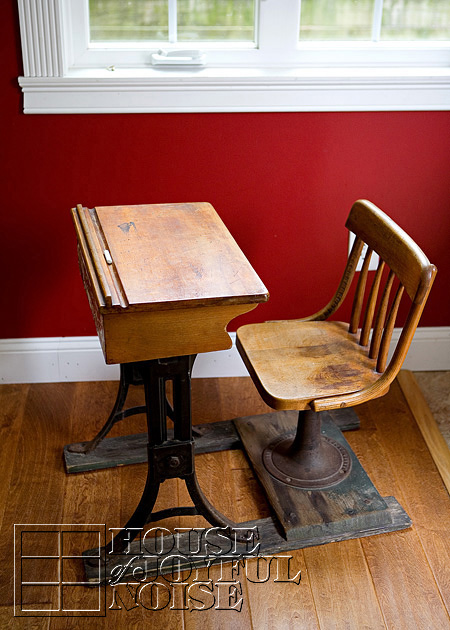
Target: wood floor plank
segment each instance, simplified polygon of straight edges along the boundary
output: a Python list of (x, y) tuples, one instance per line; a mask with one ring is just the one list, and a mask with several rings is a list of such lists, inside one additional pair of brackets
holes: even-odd
[(242, 450), (234, 450), (232, 451), (227, 451), (227, 458), (226, 465), (232, 491), (232, 500), (233, 518), (238, 522), (243, 522), (251, 520), (265, 518), (271, 515), (271, 510), (263, 488), (251, 467), (250, 461)]
[[(67, 476), (67, 493), (65, 505), (65, 517), (69, 523), (105, 523), (107, 530), (107, 540), (109, 540), (108, 527), (120, 527), (121, 483), (120, 471), (112, 469)], [(113, 384), (95, 383), (78, 383), (77, 388), (76, 404), (73, 410), (73, 429), (71, 439), (75, 436), (83, 440), (92, 437), (108, 415), (116, 388)], [(118, 628), (123, 627), (124, 613), (130, 628), (137, 628), (142, 621), (142, 613), (140, 609), (128, 611), (115, 610), (109, 615), (109, 619), (102, 618), (52, 619), (52, 629), (72, 628), (75, 623), (77, 628), (104, 627)], [(102, 597), (106, 596), (106, 607), (112, 604), (111, 587), (102, 587)], [(84, 565), (80, 564), (78, 578), (84, 579)], [(82, 595), (85, 591), (93, 589), (83, 589)]]
[(0, 460), (2, 463), (2, 469), (0, 489), (0, 528), (2, 527), (4, 512), (6, 505), (6, 500), (14, 468), (14, 460), (20, 434), (27, 395), (29, 390), (29, 385), (5, 385), (0, 388)]
[(49, 626), (50, 618), (46, 617), (14, 617), (10, 606), (0, 606), (0, 627), (4, 630), (47, 630)]
[(384, 630), (385, 626), (372, 579), (359, 540), (349, 540), (318, 547), (304, 549), (305, 562), (310, 578), (311, 587), (318, 618), (321, 629), (330, 628), (354, 628), (372, 630)]
[[(303, 549), (290, 552), (282, 552), (279, 556), (289, 556), (291, 560), (272, 559), (247, 561), (241, 570), (242, 579), (246, 579), (252, 624), (254, 628), (271, 628), (271, 630), (289, 630), (294, 627), (304, 630), (318, 630), (319, 626), (305, 562)], [(228, 451), (228, 468), (230, 472), (233, 495), (233, 517), (240, 522), (266, 517), (270, 515), (270, 508), (262, 488), (250, 467), (248, 460), (242, 451)], [(300, 570), (300, 579), (295, 579)]]
[[(150, 583), (153, 577), (143, 581), (138, 591), (139, 613), (137, 609), (133, 610), (137, 619), (141, 619), (140, 625), (135, 626), (141, 628), (151, 620), (152, 626), (155, 630), (178, 630), (183, 627), (183, 611), (174, 609), (181, 606), (181, 599), (177, 596), (178, 590), (171, 589), (165, 578), (157, 577), (154, 581), (162, 586), (155, 586), (154, 589), (159, 589), (162, 607), (170, 591), (171, 600), (163, 610), (152, 610), (151, 606), (157, 604), (151, 600), (157, 591), (151, 592), (152, 587)], [(147, 464), (125, 467), (121, 470), (121, 504), (119, 524), (123, 526), (131, 516), (142, 494), (147, 476)], [(177, 479), (170, 479), (161, 484), (155, 510), (163, 510), (179, 504)], [(157, 527), (166, 528), (172, 532), (179, 526), (180, 517), (173, 517), (168, 519), (164, 519), (155, 523), (150, 523), (144, 526), (144, 533)], [(130, 611), (121, 611), (122, 624), (129, 621)]]
[[(115, 469), (96, 472), (68, 475), (64, 472), (66, 486), (65, 491), (63, 522), (78, 525), (83, 523), (116, 526), (118, 521), (120, 494), (117, 501), (112, 501), (112, 491), (120, 481), (120, 476)], [(61, 452), (64, 444), (89, 439), (95, 434), (102, 421), (109, 412), (110, 404), (115, 388), (112, 383), (75, 383), (74, 403), (71, 409), (71, 427), (61, 446)], [(77, 617), (51, 618), (50, 630), (66, 630), (75, 626), (81, 630), (94, 626), (101, 628), (106, 626), (104, 618)], [(81, 581), (85, 580), (84, 565), (81, 560), (71, 566), (76, 573), (71, 577)], [(83, 586), (80, 590), (80, 601), (76, 602), (74, 608), (83, 608), (81, 599), (85, 593), (94, 590)], [(79, 555), (86, 550), (84, 546), (76, 551)], [(100, 595), (104, 597), (104, 587)], [(114, 627), (114, 617), (112, 617), (112, 627)]]
[[(41, 384), (29, 386), (16, 451), (14, 457), (14, 473), (11, 478), (6, 499), (0, 548), (0, 556), (3, 560), (2, 565), (3, 576), (0, 585), (0, 597), (2, 602), (12, 605), (14, 576), (13, 563), (13, 550), (14, 524), (57, 523), (61, 522), (63, 512), (65, 479), (61, 454), (62, 439), (65, 427), (70, 421), (70, 408), (74, 389), (68, 384)], [(48, 628), (49, 618), (36, 619), (36, 627)], [(34, 594), (39, 605), (43, 596), (36, 586)], [(27, 627), (27, 620), (21, 618), (17, 627)], [(34, 596), (28, 587), (28, 598)]]
[(226, 388), (221, 387), (219, 395), (223, 413), (223, 419), (226, 420), (244, 416), (264, 414), (273, 411), (261, 398), (249, 377), (235, 377), (226, 379)]
[[(243, 453), (228, 451), (196, 456), (197, 473), (200, 485), (205, 494), (218, 510), (233, 520), (238, 521), (267, 514), (266, 507), (261, 510), (261, 500), (265, 506), (264, 499), (258, 487), (258, 494), (260, 501), (254, 499), (253, 495), (245, 507), (242, 497), (224, 490), (235, 487), (236, 476), (242, 479), (242, 469), (248, 480), (252, 480), (255, 488), (257, 483), (249, 469)], [(265, 408), (249, 379), (238, 379), (230, 378), (224, 383), (215, 379), (194, 379), (193, 384), (193, 424), (205, 421), (229, 420), (238, 415), (237, 406), (243, 414), (258, 413), (257, 409)], [(243, 567), (240, 565), (240, 573), (234, 577), (240, 589), (238, 597), (230, 601), (230, 607), (242, 598), (242, 606), (239, 612), (235, 609), (224, 610), (213, 609), (192, 614), (185, 612), (185, 625), (187, 629), (244, 630), (257, 627), (252, 622), (249, 603), (249, 584), (243, 575)], [(215, 585), (216, 606), (221, 574), (220, 567), (212, 565), (209, 575)], [(190, 525), (209, 527), (208, 523), (199, 517), (180, 519), (184, 526)], [(179, 482), (180, 500), (186, 502), (186, 493), (183, 482)], [(224, 576), (232, 580), (233, 576), (229, 564), (224, 566)], [(208, 577), (207, 569), (197, 571), (200, 578)]]
[(421, 557), (420, 543), (417, 535), (412, 529), (401, 532), (396, 532), (380, 537), (376, 536), (362, 540), (363, 546), (387, 627), (402, 630), (408, 630), (412, 628), (438, 628), (444, 630), (450, 629), (450, 620), (443, 604), (429, 566)]
[[(185, 611), (184, 620), (186, 630), (229, 629), (247, 630), (251, 628), (247, 588), (245, 581), (233, 578), (230, 565), (224, 565), (223, 570), (219, 564), (214, 563), (210, 569), (201, 569), (193, 571), (187, 581), (189, 583), (212, 580), (207, 588), (212, 595), (201, 598), (210, 609), (199, 611)], [(220, 512), (232, 519), (234, 518), (233, 502), (230, 493), (223, 490), (230, 487), (223, 474), (227, 471), (228, 451), (196, 456), (196, 467), (198, 480), (204, 494)], [(181, 527), (212, 527), (205, 519), (199, 516), (180, 518)], [(224, 571), (222, 581), (237, 582), (235, 586), (228, 586), (235, 595), (229, 599), (221, 599), (221, 595), (226, 594), (226, 587), (220, 585), (222, 570)], [(187, 491), (184, 483), (179, 481), (179, 497), (182, 505), (190, 504)], [(194, 602), (193, 608), (201, 605)]]
[[(383, 496), (394, 495), (413, 520), (413, 529), (401, 532), (361, 539), (376, 590), (388, 627), (408, 628), (415, 627), (450, 627), (448, 613), (443, 603), (444, 593), (447, 589), (449, 560), (448, 551), (442, 548), (448, 536), (448, 517), (450, 504), (443, 494), (445, 490), (398, 388), (394, 383), (390, 393), (385, 397), (361, 406), (358, 411), (362, 426), (361, 431), (346, 435), (349, 442), (377, 488)], [(435, 514), (437, 509), (446, 518), (440, 526), (432, 518), (433, 526), (440, 530), (434, 534), (430, 530), (426, 512)], [(375, 430), (365, 430), (366, 422), (368, 426), (376, 426)], [(428, 522), (427, 531), (423, 532), (423, 524)]]
[(394, 382), (385, 404), (396, 409), (395, 422), (389, 422), (386, 413), (377, 413), (376, 420), (384, 450), (395, 468), (397, 480), (404, 495), (404, 507), (410, 515), (439, 589), (448, 614), (450, 614), (450, 545), (446, 544), (449, 538), (450, 528), (450, 504), (449, 495), (405, 399), (397, 382)]
[[(145, 465), (143, 466), (131, 466), (127, 469), (116, 468), (71, 475), (67, 475), (67, 483), (64, 518), (65, 522), (80, 523), (98, 523), (106, 525), (106, 543), (110, 540), (112, 534), (109, 528), (117, 528), (123, 526), (137, 504), (145, 482)], [(102, 597), (106, 597), (107, 618), (82, 618), (52, 619), (51, 630), (63, 630), (75, 627), (80, 630), (93, 628), (107, 628), (112, 630), (126, 627), (132, 629), (142, 628), (147, 612), (140, 604), (136, 606), (133, 597), (124, 595), (124, 587), (116, 587), (117, 595), (111, 585), (102, 587)], [(76, 402), (72, 410), (72, 418), (73, 430), (68, 443), (77, 439), (84, 440), (92, 437), (107, 418), (114, 399), (117, 383), (77, 383)], [(142, 420), (132, 418), (120, 423), (113, 430), (116, 434), (133, 431), (133, 424), (142, 424)], [(140, 394), (132, 389), (129, 400), (130, 405), (135, 404), (135, 398)], [(84, 565), (80, 563), (78, 578), (84, 579)]]

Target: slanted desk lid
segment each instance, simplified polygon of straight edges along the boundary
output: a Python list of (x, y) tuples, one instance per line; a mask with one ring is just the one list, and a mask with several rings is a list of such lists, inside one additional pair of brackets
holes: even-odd
[(103, 307), (110, 308), (123, 307), (132, 310), (163, 309), (205, 305), (215, 303), (232, 304), (265, 302), (268, 298), (268, 292), (210, 203), (184, 203), (177, 204), (97, 207), (92, 210), (79, 206), (73, 212), (80, 247), (84, 256), (90, 258), (88, 267), (95, 272), (94, 284), (103, 298)]

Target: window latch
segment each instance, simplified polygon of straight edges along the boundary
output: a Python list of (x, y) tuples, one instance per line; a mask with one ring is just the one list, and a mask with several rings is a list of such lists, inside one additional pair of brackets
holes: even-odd
[(198, 50), (166, 50), (160, 49), (157, 53), (153, 53), (151, 56), (152, 65), (174, 65), (202, 66), (206, 65), (206, 55)]

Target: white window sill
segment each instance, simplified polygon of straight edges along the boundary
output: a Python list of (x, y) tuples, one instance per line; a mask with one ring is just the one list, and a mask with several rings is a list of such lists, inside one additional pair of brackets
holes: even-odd
[(154, 68), (104, 70), (100, 69), (73, 70), (62, 77), (19, 77), (19, 83), (24, 93), (24, 112), (38, 114), (53, 113), (124, 113), (191, 112), (344, 111), (450, 110), (450, 68), (320, 68), (206, 68), (199, 69), (181, 69), (161, 70)]

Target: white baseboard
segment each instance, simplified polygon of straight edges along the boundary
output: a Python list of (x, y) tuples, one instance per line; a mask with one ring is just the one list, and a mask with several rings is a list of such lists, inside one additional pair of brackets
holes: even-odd
[[(0, 340), (0, 383), (30, 383), (119, 380), (119, 366), (105, 364), (98, 337), (65, 337), (63, 338), (36, 338)], [(418, 328), (404, 365), (406, 369), (417, 371), (450, 370), (450, 327)], [(229, 350), (200, 354), (195, 361), (193, 377), (224, 377), (249, 376), (235, 346), (235, 333), (231, 333), (233, 347)], [(394, 330), (393, 343), (398, 337), (398, 331)]]

